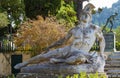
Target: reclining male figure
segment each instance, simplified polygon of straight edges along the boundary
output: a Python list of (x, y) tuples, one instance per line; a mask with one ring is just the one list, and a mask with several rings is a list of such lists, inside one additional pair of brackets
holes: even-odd
[(104, 52), (105, 43), (103, 35), (101, 30), (100, 27), (95, 25), (91, 23), (92, 17), (91, 11), (93, 10), (94, 6), (91, 4), (87, 4), (83, 10), (82, 14), (81, 15), (79, 24), (75, 27), (71, 29), (65, 37), (59, 40), (48, 47), (48, 49), (53, 47), (57, 45), (61, 45), (65, 42), (68, 41), (72, 36), (73, 38), (73, 40), (70, 45), (65, 47), (56, 49), (51, 51), (46, 52), (48, 53), (38, 55), (33, 57), (27, 61), (24, 62), (16, 65), (15, 68), (18, 69), (22, 68), (23, 67), (28, 65), (29, 64), (36, 64), (46, 61), (48, 61), (52, 63), (59, 63), (63, 62), (61, 63), (73, 64), (90, 63), (94, 63), (97, 61), (92, 60), (93, 57), (89, 52), (91, 48), (95, 42), (96, 38), (98, 38), (100, 43), (100, 52), (98, 52), (99, 56), (102, 57), (104, 56), (103, 52)]

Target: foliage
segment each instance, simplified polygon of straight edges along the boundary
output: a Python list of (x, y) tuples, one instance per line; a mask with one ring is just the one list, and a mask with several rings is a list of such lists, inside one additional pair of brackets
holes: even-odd
[[(87, 75), (87, 73), (83, 72), (79, 73), (81, 74), (75, 74), (71, 76), (69, 75), (65, 77), (68, 78), (107, 78), (106, 75), (101, 75), (103, 74), (99, 75), (98, 73), (91, 73)], [(61, 76), (57, 77), (60, 78), (64, 78)]]
[(2, 13), (0, 13), (0, 28), (6, 27), (9, 23), (9, 20), (8, 20), (6, 12)]
[(96, 39), (96, 41), (92, 47), (90, 51), (99, 51), (100, 49), (99, 43)]
[(74, 10), (73, 1), (65, 2), (63, 1), (65, 0), (28, 0), (30, 1), (26, 0), (24, 1), (25, 3), (25, 10), (27, 17), (32, 18), (30, 19), (36, 18), (37, 15), (40, 15), (45, 18), (45, 17), (50, 16), (56, 16), (57, 18), (58, 20), (59, 18), (59, 22), (63, 24), (63, 23), (66, 24), (67, 28), (69, 28), (74, 25), (74, 24), (77, 20), (76, 16), (76, 12)]
[(116, 42), (116, 48), (119, 52), (120, 50), (120, 26), (119, 26), (113, 31), (115, 32)]
[(15, 78), (15, 75), (13, 74), (9, 76), (6, 77), (9, 78)]
[(50, 45), (52, 43), (61, 38), (65, 35), (65, 32), (64, 27), (57, 23), (56, 19), (52, 17), (48, 18), (47, 18), (44, 20), (40, 15), (39, 17), (38, 15), (37, 20), (29, 20), (24, 23), (19, 27), (21, 28), (17, 31), (17, 35), (19, 35), (15, 37), (15, 42), (18, 47), (18, 49), (24, 48), (26, 50), (35, 50), (35, 53), (39, 53), (44, 51), (44, 49)]
[(68, 28), (69, 28), (74, 25), (74, 24), (77, 20), (76, 13), (74, 9), (73, 2), (73, 1), (68, 2), (70, 3), (66, 3), (62, 0), (61, 1), (61, 5), (60, 9), (57, 14), (56, 16), (62, 24), (64, 21), (66, 23)]
[[(18, 24), (20, 23), (21, 19), (19, 19), (22, 13), (24, 16), (24, 5), (23, 0), (0, 0), (0, 7), (2, 12), (5, 11), (9, 14), (11, 15), (9, 19), (11, 20), (9, 21), (15, 21), (15, 24), (19, 25)], [(23, 16), (23, 18), (24, 18), (24, 17)]]
[(115, 36), (116, 34), (116, 41), (120, 42), (120, 26), (118, 26), (115, 30), (115, 34), (116, 32)]
[(94, 74), (89, 74), (89, 78), (98, 78), (98, 73)]
[(56, 14), (60, 7), (61, 1), (62, 0), (24, 0), (25, 6), (25, 8), (26, 16), (30, 18), (36, 18), (37, 15), (40, 15), (44, 17), (51, 15), (56, 15)]
[(108, 78), (104, 75), (99, 75), (98, 72), (94, 74), (89, 74), (88, 78)]
[(119, 51), (120, 51), (120, 42), (116, 41), (116, 50)]
[(87, 76), (86, 72), (81, 72), (80, 74), (80, 78), (86, 78)]

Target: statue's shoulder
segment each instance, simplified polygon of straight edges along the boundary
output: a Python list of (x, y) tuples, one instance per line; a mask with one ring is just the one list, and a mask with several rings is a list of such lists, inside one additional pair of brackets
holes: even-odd
[(101, 31), (102, 30), (100, 26), (94, 24), (90, 24), (90, 27), (94, 30), (96, 30), (99, 31), (97, 30)]

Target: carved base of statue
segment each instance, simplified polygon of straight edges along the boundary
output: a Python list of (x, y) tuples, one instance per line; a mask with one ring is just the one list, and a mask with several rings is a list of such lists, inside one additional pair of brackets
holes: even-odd
[(63, 78), (68, 75), (79, 74), (81, 73), (79, 72), (94, 73), (98, 72), (104, 74), (105, 74), (103, 68), (104, 70), (104, 66), (102, 67), (98, 64), (93, 65), (95, 64), (88, 64), (74, 65), (60, 64), (35, 64), (37, 65), (28, 66), (21, 69), (21, 74), (20, 72), (17, 76), (17, 78), (37, 78), (35, 77), (40, 78), (59, 78), (57, 77), (62, 75), (63, 77)]
[(76, 65), (71, 65), (63, 63), (53, 64), (46, 62), (48, 63), (38, 64), (33, 65), (25, 67), (24, 66), (21, 70), (21, 74), (20, 72), (17, 76), (17, 78), (37, 78), (35, 77), (40, 78), (59, 78), (57, 77), (61, 75), (64, 76), (76, 74), (80, 74), (80, 72), (92, 73), (96, 73), (96, 72), (100, 73), (104, 73), (105, 74), (104, 72), (105, 60), (100, 60), (101, 57), (99, 57), (98, 61), (95, 62), (97, 63), (93, 63), (89, 64), (88, 63)]
[(88, 64), (74, 65), (60, 64), (35, 64), (37, 65), (28, 66), (21, 69), (21, 73), (40, 73), (51, 74), (55, 73), (53, 74), (71, 74), (83, 72), (89, 72), (87, 73), (94, 72), (92, 73), (99, 72), (104, 72), (104, 67), (103, 67), (98, 64), (93, 65), (95, 64)]

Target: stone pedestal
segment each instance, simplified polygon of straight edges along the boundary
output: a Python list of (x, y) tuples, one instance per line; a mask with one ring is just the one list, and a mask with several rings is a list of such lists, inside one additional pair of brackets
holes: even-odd
[[(100, 71), (97, 67), (96, 65), (90, 64), (75, 65), (71, 65), (59, 64), (42, 64), (44, 65), (38, 64), (40, 65), (34, 65), (25, 67), (21, 69), (21, 73), (18, 74), (16, 78), (58, 78), (58, 76), (62, 76), (64, 78), (68, 75), (79, 74), (81, 73), (79, 72), (83, 72), (92, 73), (99, 72)], [(101, 72), (99, 73), (103, 73), (105, 72)]]
[(115, 33), (112, 32), (104, 34), (105, 41), (106, 45), (105, 48), (105, 52), (115, 52), (116, 51), (115, 44)]
[[(51, 74), (50, 76), (49, 74), (41, 74), (41, 73), (19, 73), (16, 78), (66, 78), (68, 75), (58, 75), (58, 74)], [(98, 76), (104, 76), (105, 78), (108, 78), (108, 76), (106, 75), (106, 73), (98, 73)], [(90, 74), (87, 74), (87, 77), (84, 78), (89, 78), (89, 76)], [(78, 78), (80, 78), (80, 74), (78, 74), (79, 76)], [(70, 77), (70, 78), (73, 78), (73, 77)], [(71, 75), (69, 74), (69, 76)], [(71, 76), (73, 76), (72, 74)], [(103, 78), (103, 77), (100, 77)], [(94, 74), (94, 73), (93, 73)], [(76, 77), (77, 78), (77, 77)]]

